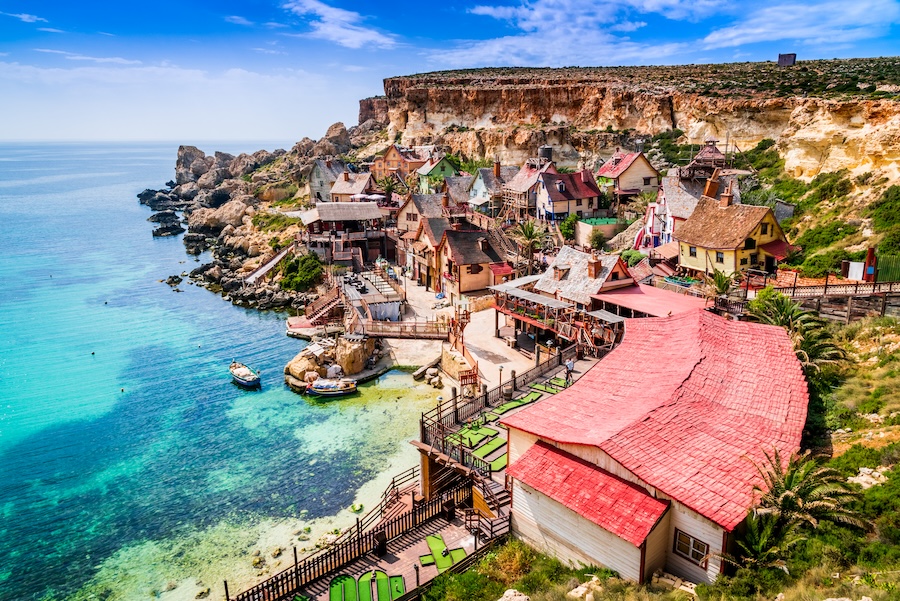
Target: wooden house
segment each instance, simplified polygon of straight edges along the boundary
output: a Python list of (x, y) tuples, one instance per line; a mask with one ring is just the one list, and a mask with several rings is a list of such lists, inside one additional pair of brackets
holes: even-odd
[(460, 173), (453, 164), (448, 160), (446, 156), (431, 157), (420, 167), (416, 171), (419, 181), (419, 192), (425, 194), (432, 193), (440, 189), (442, 183), (445, 178), (458, 175)]
[(344, 170), (332, 185), (330, 192), (330, 200), (333, 202), (350, 202), (364, 200), (376, 192), (374, 179), (370, 173), (354, 173)]
[(317, 202), (315, 208), (301, 213), (301, 221), (307, 228), (305, 241), (310, 250), (318, 253), (327, 262), (334, 262), (361, 268), (363, 263), (373, 261), (380, 256), (392, 259), (395, 255), (395, 249), (386, 235), (384, 227), (384, 214), (375, 202)]
[(502, 166), (499, 161), (495, 161), (492, 167), (478, 169), (469, 190), (469, 202), (470, 208), (496, 217), (502, 204), (504, 184), (512, 179), (519, 172), (519, 168), (514, 166)]
[(397, 226), (400, 231), (406, 231), (417, 230), (420, 220), (427, 218), (443, 217), (442, 207), (444, 200), (444, 196), (442, 192), (437, 194), (410, 194), (401, 205), (397, 214)]
[(678, 259), (680, 266), (694, 273), (713, 274), (716, 270), (731, 274), (750, 269), (762, 269), (769, 273), (774, 273), (778, 262), (788, 255), (790, 248), (785, 235), (770, 207), (733, 204), (731, 192), (725, 191), (718, 201), (710, 196), (702, 196), (691, 216), (680, 227), (675, 236), (679, 246)]
[[(753, 462), (761, 463), (765, 452), (779, 451), (784, 458), (799, 449), (808, 403), (807, 383), (789, 337), (781, 327), (726, 320), (706, 311), (698, 310), (671, 317), (628, 320), (623, 341), (570, 387), (502, 420), (509, 432), (507, 477), (512, 481), (512, 531), (517, 537), (569, 564), (600, 565), (616, 571), (624, 578), (642, 583), (660, 569), (697, 583), (713, 582), (726, 568), (721, 555), (734, 552), (734, 536), (755, 500), (754, 485), (763, 484)], [(650, 360), (666, 348), (666, 361)]]
[(316, 159), (314, 163), (309, 179), (310, 198), (312, 202), (322, 202), (331, 200), (331, 191), (334, 184), (341, 176), (344, 171), (347, 170), (347, 165), (342, 161), (335, 159)]
[(537, 190), (536, 203), (537, 218), (552, 221), (564, 220), (570, 213), (581, 217), (591, 215), (599, 206), (599, 199), (601, 192), (592, 173), (586, 169), (576, 173), (554, 173), (542, 172), (539, 177), (540, 185)]
[(546, 158), (531, 158), (526, 161), (515, 176), (503, 185), (503, 205), (500, 216), (509, 221), (520, 221), (536, 215), (537, 199), (538, 190), (541, 186), (540, 177), (543, 173), (555, 174), (557, 171), (554, 163)]
[(417, 229), (410, 239), (410, 244), (406, 247), (408, 255), (407, 264), (410, 269), (412, 278), (427, 289), (437, 292), (442, 291), (442, 279), (440, 275), (442, 271), (442, 267), (437, 248), (442, 242), (445, 231), (452, 229), (451, 222), (447, 217), (427, 217), (420, 220)]
[(645, 191), (655, 191), (660, 183), (659, 173), (651, 164), (642, 152), (624, 153), (618, 149), (611, 158), (601, 166), (596, 175), (599, 186), (606, 192), (613, 195), (620, 200), (627, 197), (635, 196)]
[(376, 180), (381, 180), (389, 176), (396, 176), (401, 182), (405, 182), (410, 174), (414, 173), (428, 161), (428, 154), (425, 150), (411, 149), (393, 144), (386, 150), (384, 154), (376, 157), (370, 167), (370, 171)]
[[(491, 265), (507, 265), (492, 246), (487, 232), (478, 230), (464, 230), (446, 229), (438, 246), (436, 252), (441, 269), (441, 289), (451, 301), (458, 300), (462, 294), (483, 289), (498, 282)], [(509, 275), (513, 270), (507, 269), (504, 275)]]
[(534, 284), (534, 291), (553, 298), (571, 303), (580, 309), (589, 309), (592, 304), (591, 296), (601, 292), (636, 284), (625, 263), (619, 255), (597, 255), (579, 251), (569, 246), (563, 246), (548, 268)]

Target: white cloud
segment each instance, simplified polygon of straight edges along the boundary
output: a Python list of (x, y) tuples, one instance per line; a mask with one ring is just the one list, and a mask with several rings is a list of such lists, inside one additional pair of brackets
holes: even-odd
[(858, 0), (854, 2), (834, 1), (798, 4), (780, 4), (758, 8), (749, 12), (737, 24), (712, 31), (703, 40), (706, 49), (740, 46), (753, 43), (792, 40), (809, 44), (838, 44), (880, 37), (886, 34), (891, 24), (900, 22), (900, 8), (896, 0)]
[(96, 33), (98, 33), (101, 35), (112, 37), (117, 37), (116, 34), (111, 33), (102, 31), (100, 31)]
[(251, 49), (262, 54), (273, 55), (287, 55), (287, 53), (283, 51), (267, 48), (256, 47)]
[(65, 33), (65, 31), (59, 29), (53, 28), (48, 28), (42, 27), (36, 29), (39, 31), (53, 33)]
[(120, 57), (95, 57), (83, 55), (66, 51), (51, 49), (35, 48), (34, 51), (43, 53), (60, 55), (64, 57), (68, 60), (83, 61), (88, 61), (98, 63), (107, 63), (125, 65), (136, 65), (143, 64), (138, 60), (131, 60)]
[(12, 17), (17, 18), (23, 22), (27, 23), (44, 22), (48, 22), (47, 19), (39, 17), (34, 15), (22, 13), (18, 14), (1, 12), (0, 13), (1, 14)]
[(238, 25), (247, 26), (251, 26), (255, 24), (244, 17), (240, 16), (228, 16), (223, 19), (227, 22)]
[(359, 13), (330, 6), (318, 0), (291, 0), (282, 6), (297, 16), (306, 17), (312, 17), (308, 24), (313, 29), (310, 33), (302, 35), (332, 42), (351, 49), (357, 49), (365, 47), (392, 48), (397, 44), (393, 36), (359, 25), (363, 20), (363, 16)]

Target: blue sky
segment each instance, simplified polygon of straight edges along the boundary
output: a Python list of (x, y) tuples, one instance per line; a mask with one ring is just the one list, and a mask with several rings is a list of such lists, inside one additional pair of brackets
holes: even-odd
[(727, 0), (460, 0), (456, 2), (350, 2), (335, 0), (157, 0), (145, 3), (0, 0), (0, 140), (275, 140), (287, 145), (305, 136), (319, 138), (335, 120), (355, 125), (359, 98), (382, 93), (383, 77), (454, 68), (489, 66), (591, 66), (694, 63), (774, 60), (779, 52), (796, 52), (799, 59), (898, 55), (900, 0), (758, 0), (750, 3)]

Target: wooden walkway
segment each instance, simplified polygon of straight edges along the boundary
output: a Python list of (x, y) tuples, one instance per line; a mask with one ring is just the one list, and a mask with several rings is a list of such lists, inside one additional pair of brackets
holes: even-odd
[(419, 557), (430, 553), (425, 536), (440, 534), (448, 548), (452, 549), (460, 547), (464, 548), (469, 556), (475, 549), (475, 539), (464, 527), (461, 512), (457, 512), (457, 518), (450, 522), (443, 518), (436, 518), (388, 543), (388, 553), (382, 558), (369, 554), (345, 565), (340, 570), (314, 581), (299, 591), (315, 601), (329, 601), (329, 586), (332, 579), (341, 574), (347, 574), (357, 579), (364, 574), (375, 569), (384, 571), (388, 576), (403, 575), (406, 592), (417, 587), (415, 566), (419, 565), (419, 584), (423, 584), (437, 577), (437, 570), (434, 565), (420, 566)]
[(277, 265), (280, 261), (286, 257), (288, 253), (292, 252), (294, 249), (293, 243), (282, 250), (246, 277), (244, 279), (245, 283), (253, 285), (255, 284)]

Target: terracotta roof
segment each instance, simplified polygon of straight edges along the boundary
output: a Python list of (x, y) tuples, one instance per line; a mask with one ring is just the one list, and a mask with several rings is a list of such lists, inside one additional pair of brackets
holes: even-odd
[(562, 391), (503, 420), (502, 424), (557, 442), (598, 447), (640, 480), (730, 531), (742, 521), (753, 501), (753, 485), (761, 482), (753, 462), (762, 460), (764, 452), (776, 448), (786, 455), (798, 450), (809, 401), (806, 382), (787, 332), (776, 326), (726, 320), (708, 312), (699, 310), (667, 318), (626, 319), (624, 341), (566, 390)]
[(652, 268), (650, 264), (649, 259), (645, 257), (633, 267), (629, 267), (628, 270), (634, 280), (638, 282), (652, 276)]
[(642, 312), (655, 317), (664, 317), (669, 315), (695, 311), (706, 307), (708, 303), (705, 299), (660, 288), (646, 284), (605, 291), (591, 296), (595, 299), (605, 301), (626, 308)]
[[(600, 255), (601, 269), (598, 278), (588, 278), (588, 260), (592, 254), (579, 251), (569, 246), (563, 246), (549, 267), (535, 284), (534, 289), (563, 299), (590, 306), (590, 295), (598, 293), (619, 259), (619, 255)], [(556, 279), (555, 267), (568, 269), (561, 279)]]
[(732, 204), (726, 207), (719, 207), (719, 202), (712, 198), (703, 195), (698, 203), (692, 215), (677, 229), (675, 236), (677, 240), (697, 247), (713, 249), (735, 249), (743, 246), (746, 239), (771, 209), (761, 206)]
[(503, 185), (503, 189), (508, 189), (514, 192), (523, 193), (528, 191), (537, 183), (539, 176), (543, 173), (557, 173), (554, 162), (548, 162), (542, 163), (536, 159), (528, 159), (516, 175)]
[(651, 250), (651, 255), (660, 257), (664, 259), (673, 259), (678, 257), (679, 251), (679, 246), (677, 241), (673, 241), (656, 247)]
[(348, 173), (348, 180), (344, 180), (343, 174), (339, 174), (332, 187), (331, 194), (352, 195), (365, 193), (370, 186), (372, 174), (368, 173)]
[(785, 240), (773, 240), (773, 241), (760, 245), (758, 249), (772, 256), (779, 260), (786, 258), (790, 252), (796, 248), (787, 243)]
[(616, 179), (630, 167), (643, 153), (638, 152), (630, 153), (616, 152), (608, 161), (601, 166), (597, 173), (597, 177), (603, 177), (611, 179)]
[[(488, 233), (484, 231), (462, 231), (450, 229), (444, 231), (444, 239), (449, 249), (449, 256), (455, 265), (473, 265), (500, 262), (499, 256), (490, 244)], [(484, 241), (484, 250), (481, 246), (481, 241)]]
[(539, 442), (532, 446), (519, 458), (509, 466), (507, 473), (518, 480), (570, 509), (606, 530), (636, 546), (641, 545), (668, 509), (669, 503), (653, 498), (646, 490), (625, 481), (579, 458), (544, 443)]
[[(542, 173), (540, 177), (551, 201), (561, 201), (591, 198), (599, 196), (600, 192), (593, 175), (588, 169), (577, 173), (562, 174), (558, 173)], [(559, 188), (562, 183), (562, 189)]]

